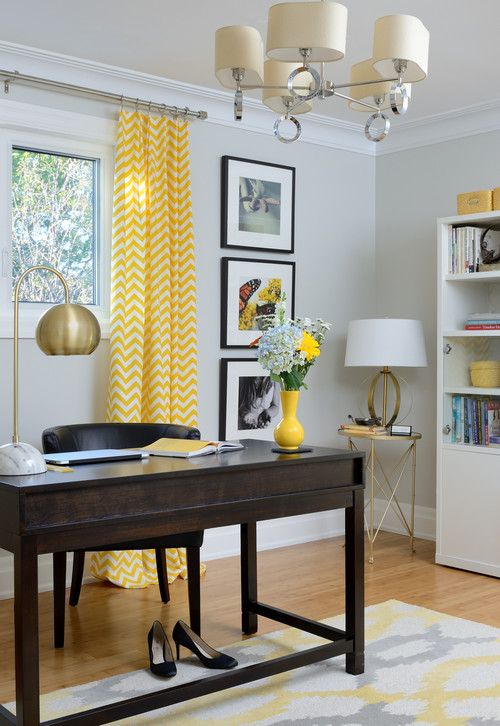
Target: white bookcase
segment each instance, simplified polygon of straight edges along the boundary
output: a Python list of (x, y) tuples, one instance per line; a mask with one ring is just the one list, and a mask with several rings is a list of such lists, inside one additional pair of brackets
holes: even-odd
[(500, 211), (473, 215), (463, 215), (439, 219), (437, 226), (438, 252), (437, 377), (437, 522), (436, 563), (500, 577), (500, 448), (467, 444), (452, 443), (452, 394), (500, 397), (500, 388), (489, 389), (472, 387), (469, 375), (469, 363), (475, 360), (500, 359), (500, 331), (464, 331), (464, 322), (470, 313), (500, 312), (500, 271), (453, 274), (448, 273), (449, 226), (477, 226), (486, 228), (500, 223)]

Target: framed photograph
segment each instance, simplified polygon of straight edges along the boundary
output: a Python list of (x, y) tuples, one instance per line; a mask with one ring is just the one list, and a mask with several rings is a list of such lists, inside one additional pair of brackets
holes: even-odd
[(241, 248), (290, 253), (294, 252), (294, 222), (295, 168), (286, 166), (226, 156), (222, 156), (221, 217), (221, 247)]
[(256, 359), (221, 359), (220, 380), (219, 439), (228, 440), (244, 438), (253, 438), (273, 440), (273, 431), (281, 417), (280, 411), (279, 384), (272, 381), (269, 375)]
[(230, 348), (245, 348), (259, 335), (259, 316), (273, 314), (282, 293), (286, 293), (287, 309), (287, 316), (294, 318), (295, 262), (282, 261), (274, 262), (269, 260), (236, 258), (222, 258), (221, 311), (221, 347)]

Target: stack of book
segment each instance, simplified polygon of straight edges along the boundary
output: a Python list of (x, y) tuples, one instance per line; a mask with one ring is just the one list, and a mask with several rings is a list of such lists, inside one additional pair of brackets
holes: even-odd
[(486, 312), (488, 313), (478, 313), (470, 314), (465, 323), (465, 330), (500, 330), (500, 313)]
[(450, 274), (458, 274), (478, 272), (480, 263), (480, 246), (481, 236), (484, 230), (478, 227), (454, 227), (449, 225), (448, 248), (448, 270)]
[(353, 436), (366, 435), (366, 436), (381, 435), (385, 435), (388, 433), (388, 429), (382, 426), (372, 425), (358, 425), (348, 423), (350, 424), (340, 424), (339, 430), (346, 434), (349, 434)]
[(451, 443), (455, 443), (488, 446), (500, 446), (500, 399), (483, 398), (475, 396), (465, 396), (454, 394), (452, 398), (452, 414)]

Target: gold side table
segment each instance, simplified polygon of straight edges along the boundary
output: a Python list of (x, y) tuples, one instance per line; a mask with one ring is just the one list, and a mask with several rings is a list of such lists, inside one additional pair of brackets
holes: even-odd
[[(369, 544), (369, 564), (374, 562), (373, 551), (374, 543), (386, 516), (391, 507), (408, 533), (411, 552), (415, 552), (414, 543), (415, 488), (416, 480), (416, 449), (417, 441), (422, 438), (422, 434), (416, 432), (408, 436), (377, 435), (369, 433), (356, 433), (340, 431), (338, 433), (348, 439), (349, 449), (356, 451), (360, 450), (353, 439), (366, 439), (370, 441), (370, 447), (365, 466), (365, 470), (369, 478), (367, 489), (369, 497), (365, 504), (365, 521)], [(377, 443), (381, 441), (388, 441), (406, 444), (405, 450), (398, 462), (388, 476), (377, 452)], [(411, 468), (411, 498), (410, 522), (409, 524), (397, 498), (397, 491), (402, 480), (408, 464)], [(381, 493), (387, 502), (384, 512), (376, 529), (374, 522), (374, 502), (376, 489)], [(381, 474), (381, 482), (377, 477), (377, 467)], [(369, 518), (367, 518), (366, 511), (369, 507)]]

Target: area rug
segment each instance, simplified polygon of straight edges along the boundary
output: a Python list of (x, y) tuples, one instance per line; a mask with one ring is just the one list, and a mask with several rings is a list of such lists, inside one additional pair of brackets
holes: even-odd
[[(394, 600), (366, 608), (366, 670), (363, 675), (353, 676), (345, 673), (343, 656), (153, 712), (116, 722), (120, 724), (159, 726), (237, 726), (241, 725), (348, 726), (405, 726), (412, 723), (421, 726), (491, 726), (500, 724), (500, 629), (443, 614)], [(45, 694), (41, 699), (42, 719), (50, 719), (165, 687), (165, 682), (152, 676), (147, 669)], [(223, 650), (234, 656), (242, 666), (320, 644), (322, 639), (288, 628), (240, 642)], [(171, 681), (172, 685), (200, 678), (207, 672), (194, 658), (187, 658), (180, 663), (177, 676)], [(343, 629), (343, 615), (324, 622)]]

